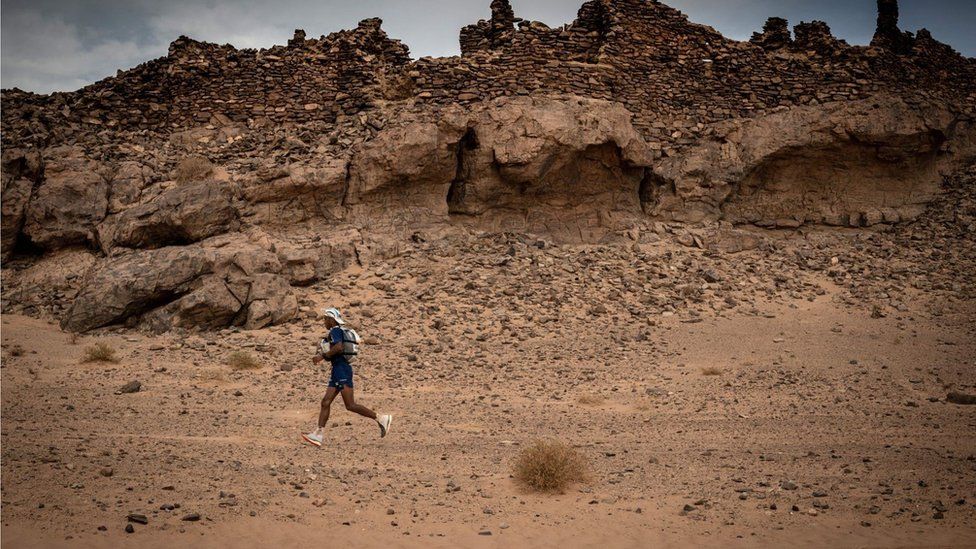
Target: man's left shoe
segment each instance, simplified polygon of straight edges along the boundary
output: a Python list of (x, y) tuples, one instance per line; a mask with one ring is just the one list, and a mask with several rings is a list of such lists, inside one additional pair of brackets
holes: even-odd
[(303, 434), (302, 437), (308, 443), (318, 447), (322, 447), (323, 436), (319, 434), (314, 433)]
[(377, 417), (377, 421), (379, 425), (381, 438), (385, 437), (389, 431), (390, 426), (392, 421), (392, 415), (385, 414), (387, 415), (381, 415)]

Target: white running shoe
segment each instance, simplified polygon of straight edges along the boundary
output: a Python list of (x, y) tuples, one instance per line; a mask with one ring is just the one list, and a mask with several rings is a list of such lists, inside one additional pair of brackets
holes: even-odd
[(323, 436), (314, 432), (306, 434), (302, 435), (303, 440), (315, 446), (320, 447), (322, 446)]
[(385, 414), (387, 415), (380, 415), (376, 418), (380, 428), (380, 434), (381, 438), (387, 436), (392, 420), (392, 415)]

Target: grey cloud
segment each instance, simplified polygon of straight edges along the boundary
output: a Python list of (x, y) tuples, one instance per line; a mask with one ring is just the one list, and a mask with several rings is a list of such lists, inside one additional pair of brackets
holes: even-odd
[[(353, 27), (363, 18), (380, 16), (389, 35), (405, 41), (414, 57), (456, 55), (458, 51), (457, 33), (461, 26), (489, 16), (489, 0), (357, 0), (281, 0), (274, 2), (258, 0), (6, 0), (2, 6), (0, 85), (40, 92), (75, 89), (166, 53), (168, 43), (180, 35), (240, 47), (265, 47), (286, 42), (295, 28), (304, 28), (311, 37)], [(689, 15), (692, 21), (711, 25), (730, 38), (745, 39), (771, 15), (786, 17), (793, 23), (815, 19), (825, 20), (838, 36), (858, 45), (869, 41), (874, 27), (875, 1), (825, 0), (810, 2), (806, 0), (664, 0)], [(971, 55), (976, 51), (976, 41), (969, 29), (976, 13), (975, 3), (962, 0), (902, 0), (902, 28), (913, 30), (927, 25), (936, 37)], [(518, 16), (556, 26), (573, 20), (582, 0), (511, 0)]]
[(2, 64), (0, 68), (0, 78), (4, 87), (16, 86), (25, 89), (42, 92), (72, 90), (112, 74), (119, 68), (127, 68), (159, 54), (160, 48), (158, 44), (140, 44), (135, 41), (110, 38), (86, 39), (78, 26), (57, 18), (42, 15), (35, 11), (11, 10), (3, 14), (3, 32), (0, 36), (0, 49), (2, 53)]

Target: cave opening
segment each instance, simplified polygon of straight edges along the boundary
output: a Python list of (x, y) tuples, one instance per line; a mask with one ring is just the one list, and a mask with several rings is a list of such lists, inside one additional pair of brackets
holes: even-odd
[(669, 192), (674, 193), (674, 184), (648, 168), (640, 182), (638, 193), (638, 197), (641, 208), (648, 215), (659, 203), (663, 194)]
[(470, 153), (478, 148), (478, 142), (476, 133), (473, 128), (468, 128), (457, 144), (455, 149), (456, 161), (455, 174), (448, 191), (447, 198), (448, 214), (468, 214), (465, 204), (465, 198), (467, 191), (467, 183), (471, 175), (472, 165)]

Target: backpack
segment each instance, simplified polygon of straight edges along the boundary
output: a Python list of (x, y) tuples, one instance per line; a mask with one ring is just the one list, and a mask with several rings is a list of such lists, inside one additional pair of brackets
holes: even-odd
[[(350, 364), (354, 361), (359, 353), (359, 348), (362, 342), (361, 338), (356, 331), (351, 328), (341, 327), (343, 337), (343, 355)], [(327, 336), (320, 341), (320, 349), (323, 354), (331, 348), (332, 340)]]

